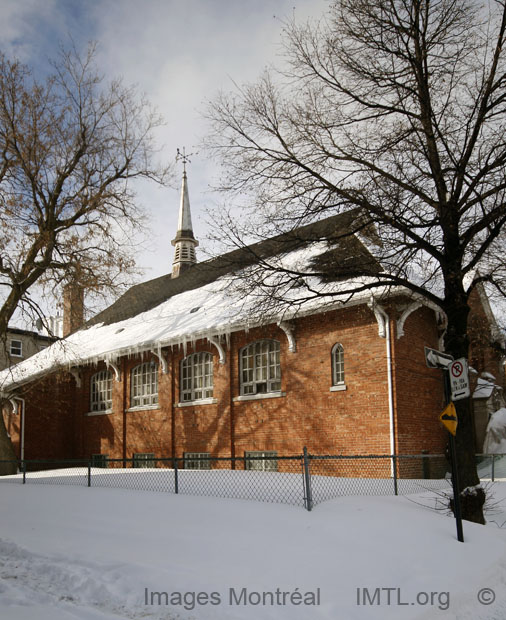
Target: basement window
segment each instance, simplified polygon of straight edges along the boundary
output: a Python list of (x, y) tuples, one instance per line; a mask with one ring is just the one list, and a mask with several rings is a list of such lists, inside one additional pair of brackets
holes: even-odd
[(91, 466), (97, 468), (107, 468), (108, 455), (106, 454), (92, 454), (91, 457)]
[(133, 455), (133, 468), (152, 468), (156, 467), (155, 460), (155, 453), (137, 453)]
[(253, 471), (277, 471), (278, 467), (277, 464), (277, 451), (247, 451), (245, 454), (245, 469)]
[(185, 452), (184, 455), (184, 469), (207, 470), (211, 469), (210, 452)]

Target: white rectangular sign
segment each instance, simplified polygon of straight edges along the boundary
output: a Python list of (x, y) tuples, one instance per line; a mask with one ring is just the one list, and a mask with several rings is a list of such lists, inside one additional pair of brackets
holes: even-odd
[(454, 358), (450, 355), (446, 353), (424, 346), (425, 355), (426, 363), (429, 368), (447, 368)]
[(454, 401), (469, 397), (470, 393), (468, 369), (468, 363), (466, 358), (459, 358), (451, 363), (448, 368), (449, 372), (451, 389), (452, 394), (451, 399)]

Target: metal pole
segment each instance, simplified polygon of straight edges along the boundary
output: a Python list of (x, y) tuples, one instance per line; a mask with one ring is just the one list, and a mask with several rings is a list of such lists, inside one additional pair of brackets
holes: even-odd
[(174, 469), (174, 476), (175, 490), (175, 494), (178, 494), (179, 492), (178, 475), (178, 469), (177, 458), (175, 458), (173, 459)]
[(393, 473), (394, 489), (394, 493), (396, 497), (398, 494), (398, 488), (397, 467), (397, 457), (396, 455), (392, 455), (392, 465)]
[(312, 498), (311, 483), (309, 469), (309, 459), (307, 449), (307, 447), (304, 447), (303, 450), (304, 474), (306, 490), (306, 507), (308, 511), (312, 510), (313, 503)]
[(22, 463), (23, 482), (23, 484), (26, 484), (26, 461), (23, 460)]
[(491, 475), (491, 479), (493, 483), (495, 480), (495, 454), (492, 454), (492, 462)]
[(88, 462), (88, 487), (91, 487), (91, 464), (92, 463)]

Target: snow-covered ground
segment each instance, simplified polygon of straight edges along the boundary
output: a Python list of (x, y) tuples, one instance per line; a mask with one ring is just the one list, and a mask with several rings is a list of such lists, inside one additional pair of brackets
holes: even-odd
[(487, 527), (464, 523), (465, 543), (457, 542), (455, 522), (443, 512), (433, 510), (436, 494), (398, 497), (343, 497), (319, 504), (310, 513), (298, 506), (121, 489), (0, 482), (0, 618), (7, 620), (217, 619), (336, 620), (389, 619), (502, 620), (506, 617), (506, 482), (495, 483), (491, 489), (497, 504)]

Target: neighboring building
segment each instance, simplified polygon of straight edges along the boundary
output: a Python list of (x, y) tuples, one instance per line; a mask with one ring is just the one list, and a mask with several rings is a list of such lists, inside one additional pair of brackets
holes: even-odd
[[(403, 289), (367, 291), (350, 299), (315, 299), (298, 314), (255, 318), (255, 296), (243, 296), (236, 274), (255, 265), (259, 257), (277, 257), (282, 261), (340, 261), (371, 273), (376, 262), (359, 238), (346, 234), (356, 213), (348, 213), (297, 229), (297, 234), (285, 235), (197, 264), (189, 208), (187, 179), (184, 173), (173, 273), (130, 288), (120, 299), (75, 333), (0, 377), (3, 395), (21, 395), (26, 401), (24, 451), (26, 458), (93, 458), (96, 465), (108, 458), (135, 458), (138, 464), (151, 463), (153, 458), (165, 456), (185, 457), (188, 467), (204, 467), (206, 455), (243, 457), (267, 455), (266, 468), (277, 468), (276, 456), (300, 453), (304, 444), (314, 454), (397, 454), (443, 453), (448, 438), (437, 419), (444, 405), (442, 371), (427, 368), (423, 347), (439, 348), (444, 326), (437, 308)], [(498, 377), (499, 353), (481, 353), (489, 341), (473, 341), (473, 356), (488, 361), (486, 370)], [(487, 318), (482, 292), (472, 297), (479, 316)], [(13, 440), (21, 450), (15, 424), (11, 424)], [(324, 285), (339, 291), (340, 281)], [(312, 241), (323, 236), (327, 243)]]
[(504, 388), (496, 383), (496, 377), (484, 371), (477, 379), (476, 384), (473, 394), (473, 407), (475, 419), (475, 427), (477, 452), (482, 452), (486, 436), (487, 428), (492, 415), (497, 411), (505, 407)]
[(0, 343), (0, 370), (7, 368), (24, 360), (40, 351), (53, 343), (56, 339), (36, 332), (17, 328), (9, 328), (7, 334), (5, 343)]

